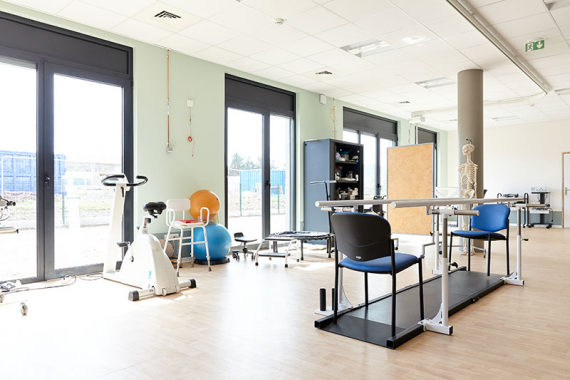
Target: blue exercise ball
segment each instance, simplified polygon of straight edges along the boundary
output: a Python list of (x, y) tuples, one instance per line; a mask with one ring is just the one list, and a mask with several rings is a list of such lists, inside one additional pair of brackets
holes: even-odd
[[(209, 253), (211, 261), (224, 259), (230, 251), (231, 247), (231, 236), (228, 230), (223, 225), (217, 224), (211, 224), (205, 227), (207, 236)], [(207, 260), (205, 244), (194, 244), (194, 255), (196, 260)], [(194, 237), (196, 242), (204, 241), (204, 233), (202, 228), (194, 228)]]

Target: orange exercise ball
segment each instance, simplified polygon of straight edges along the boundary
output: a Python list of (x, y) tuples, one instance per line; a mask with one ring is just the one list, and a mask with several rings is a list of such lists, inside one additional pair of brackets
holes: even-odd
[[(221, 206), (220, 201), (218, 197), (214, 192), (207, 190), (199, 190), (194, 193), (190, 198), (191, 205), (190, 212), (193, 218), (197, 220), (200, 219), (200, 209), (204, 207), (208, 208), (210, 212), (210, 220), (218, 214)], [(204, 219), (207, 215), (203, 215)]]

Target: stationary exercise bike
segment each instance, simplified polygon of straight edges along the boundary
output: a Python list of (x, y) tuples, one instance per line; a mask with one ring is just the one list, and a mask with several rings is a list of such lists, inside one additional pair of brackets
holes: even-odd
[[(129, 292), (128, 300), (136, 301), (143, 297), (154, 295), (164, 296), (179, 292), (181, 288), (196, 288), (196, 283), (195, 279), (179, 280), (169, 258), (164, 252), (158, 239), (148, 232), (148, 224), (166, 209), (166, 205), (162, 202), (152, 202), (145, 204), (143, 208), (148, 214), (143, 217), (143, 222), (139, 229), (137, 236), (132, 244), (121, 241), (121, 227), (126, 193), (133, 187), (144, 185), (149, 179), (143, 175), (135, 177), (139, 182), (129, 183), (125, 174), (118, 174), (105, 177), (101, 181), (104, 186), (115, 187), (115, 195), (111, 213), (110, 230), (103, 270), (103, 278), (122, 283), (142, 289)], [(128, 248), (119, 271), (116, 270), (117, 260), (124, 247)]]

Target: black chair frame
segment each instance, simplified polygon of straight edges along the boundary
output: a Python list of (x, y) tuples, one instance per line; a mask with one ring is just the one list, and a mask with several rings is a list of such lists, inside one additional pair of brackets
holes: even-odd
[[(364, 305), (367, 309), (369, 305), (368, 278), (368, 273), (383, 274), (390, 274), (392, 277), (392, 292), (391, 329), (391, 336), (396, 337), (396, 298), (397, 294), (396, 283), (396, 274), (418, 263), (419, 287), (420, 320), (425, 319), (424, 310), (423, 274), (422, 267), (422, 261), (425, 255), (422, 255), (415, 260), (401, 267), (396, 269), (394, 240), (390, 236), (389, 241), (389, 254), (391, 258), (391, 271), (376, 271), (372, 272), (352, 269), (353, 268), (346, 268), (348, 269), (364, 273), (365, 301)], [(343, 267), (339, 260), (338, 238), (335, 234), (334, 244), (335, 252), (335, 283), (334, 292), (335, 296), (333, 300), (333, 322), (336, 323), (338, 316), (338, 306), (339, 272)], [(384, 256), (374, 257), (372, 259), (389, 256), (384, 254)], [(392, 231), (388, 230), (389, 237)], [(387, 222), (384, 218), (377, 216)], [(368, 214), (359, 214), (363, 216)]]

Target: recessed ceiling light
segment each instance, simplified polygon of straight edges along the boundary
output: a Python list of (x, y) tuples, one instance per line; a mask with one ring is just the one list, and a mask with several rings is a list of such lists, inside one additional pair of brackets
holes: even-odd
[(451, 85), (455, 83), (454, 81), (446, 77), (441, 77), (443, 78), (438, 78), (426, 81), (414, 82), (418, 85), (427, 89), (431, 88), (444, 86)]
[(429, 41), (432, 39), (424, 36), (407, 36), (409, 37), (402, 38), (402, 40), (405, 44), (410, 45), (412, 45)]
[(361, 58), (367, 56), (380, 53), (386, 51), (392, 50), (395, 48), (383, 41), (378, 39), (369, 40), (341, 47), (341, 49), (346, 51)]

